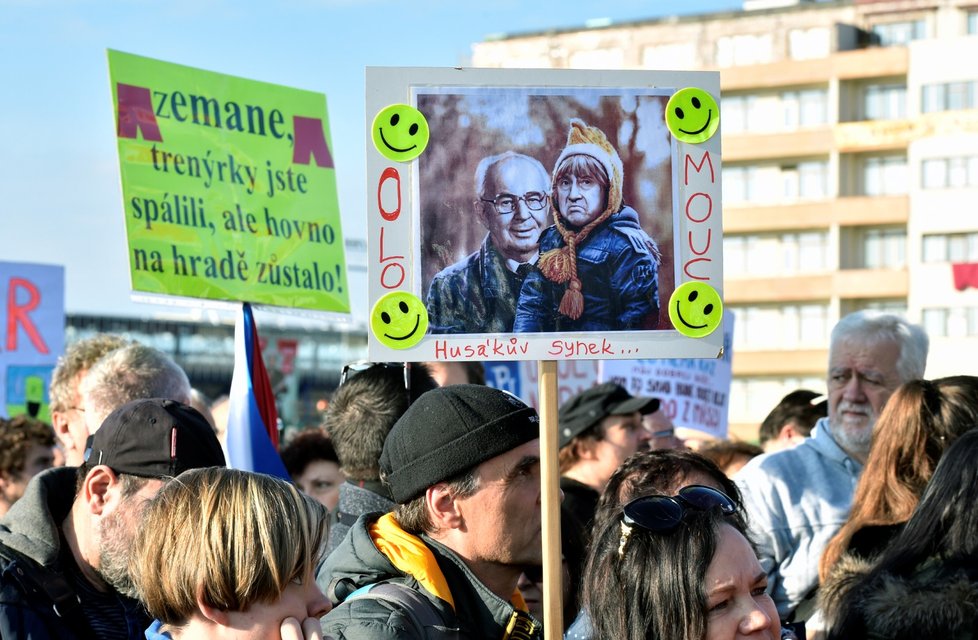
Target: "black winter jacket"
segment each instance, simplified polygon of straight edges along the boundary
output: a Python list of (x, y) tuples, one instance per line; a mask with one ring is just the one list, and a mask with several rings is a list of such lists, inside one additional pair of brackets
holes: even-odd
[[(65, 576), (64, 555), (71, 552), (61, 547), (60, 525), (70, 512), (75, 495), (75, 467), (50, 469), (34, 477), (20, 500), (16, 502), (0, 522), (0, 640), (85, 640), (96, 637), (84, 618), (77, 597)], [(126, 612), (128, 638), (141, 640), (150, 620), (137, 602), (119, 596), (119, 602)]]
[[(963, 564), (947, 562), (937, 558), (928, 559), (908, 577), (884, 574), (867, 583), (865, 579), (873, 564), (847, 554), (841, 559), (820, 589), (820, 603), (829, 639), (914, 640), (936, 638), (944, 640), (978, 640), (978, 566), (973, 562)], [(849, 615), (842, 615), (845, 605), (851, 609)]]

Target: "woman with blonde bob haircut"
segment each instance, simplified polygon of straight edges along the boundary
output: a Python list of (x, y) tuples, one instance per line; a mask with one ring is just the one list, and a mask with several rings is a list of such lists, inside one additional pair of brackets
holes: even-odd
[(297, 490), (292, 484), (264, 475), (217, 467), (187, 471), (163, 487), (147, 506), (130, 567), (140, 598), (155, 621), (146, 634), (148, 639), (183, 638), (279, 638), (283, 640), (323, 638), (318, 618), (331, 608), (314, 579), (314, 571), (321, 557), (327, 533), (327, 512), (322, 505)]
[(912, 380), (900, 386), (888, 400), (874, 430), (871, 449), (854, 495), (852, 508), (848, 520), (827, 546), (820, 563), (820, 579), (824, 583), (844, 556), (849, 556), (839, 570), (846, 573), (863, 561), (872, 560), (882, 552), (911, 516), (944, 451), (960, 436), (978, 424), (978, 377), (959, 375), (932, 380)]

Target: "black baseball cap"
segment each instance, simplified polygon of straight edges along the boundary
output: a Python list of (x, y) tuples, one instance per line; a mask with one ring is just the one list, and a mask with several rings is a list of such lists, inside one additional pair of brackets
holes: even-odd
[(654, 413), (660, 407), (660, 402), (657, 398), (632, 396), (626, 389), (614, 382), (606, 382), (587, 389), (566, 402), (560, 407), (558, 416), (559, 424), (559, 444), (561, 448), (567, 445), (576, 436), (609, 416), (629, 415), (637, 411), (643, 415)]
[(152, 478), (173, 477), (189, 469), (219, 466), (226, 466), (225, 456), (212, 427), (200, 413), (191, 407), (170, 399), (152, 398), (132, 401), (121, 406), (108, 415), (98, 430), (88, 438), (85, 455), (88, 466), (107, 465), (117, 473)]

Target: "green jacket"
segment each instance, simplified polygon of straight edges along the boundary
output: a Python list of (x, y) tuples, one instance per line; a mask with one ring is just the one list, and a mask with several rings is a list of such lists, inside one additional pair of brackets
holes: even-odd
[(426, 302), (429, 318), (430, 334), (512, 333), (517, 303), (524, 277), (507, 270), (505, 258), (495, 249), (487, 235), (479, 250), (436, 274), (431, 282)]

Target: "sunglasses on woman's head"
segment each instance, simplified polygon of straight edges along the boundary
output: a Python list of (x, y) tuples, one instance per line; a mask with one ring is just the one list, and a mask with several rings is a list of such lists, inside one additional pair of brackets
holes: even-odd
[(734, 515), (738, 509), (735, 504), (725, 493), (710, 487), (699, 485), (690, 485), (682, 488), (675, 496), (654, 495), (637, 498), (625, 505), (621, 524), (622, 534), (619, 546), (619, 555), (624, 554), (624, 547), (632, 531), (633, 526), (639, 526), (651, 532), (660, 533), (671, 531), (681, 524), (689, 510), (706, 511), (718, 507), (724, 516)]

